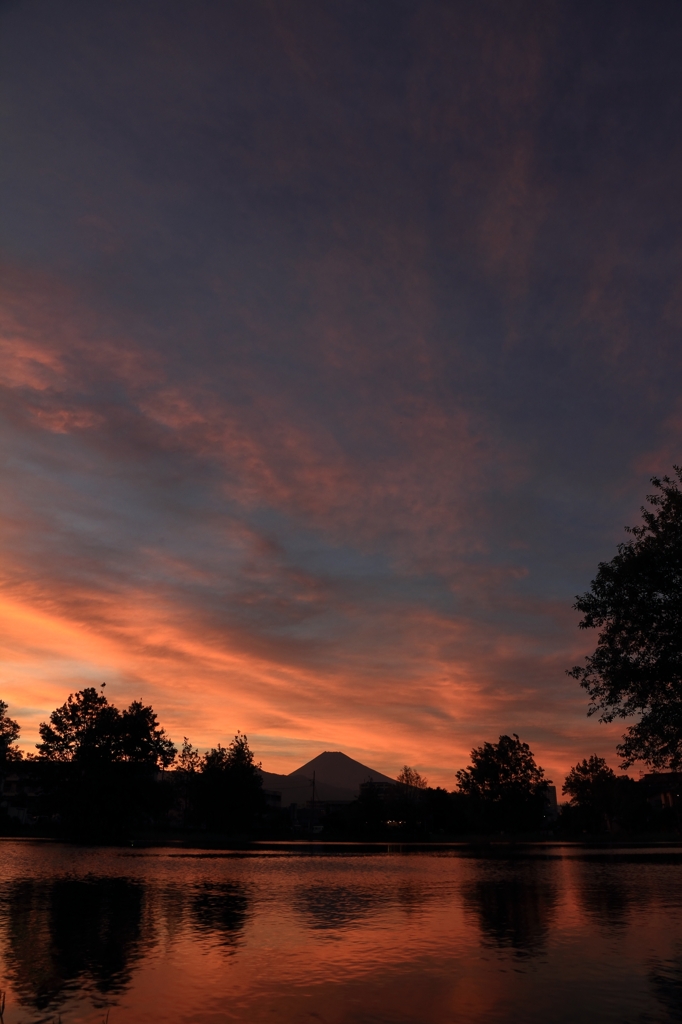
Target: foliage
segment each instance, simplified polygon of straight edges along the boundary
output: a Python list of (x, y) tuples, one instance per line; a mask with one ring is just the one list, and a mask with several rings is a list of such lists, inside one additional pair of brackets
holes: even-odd
[(184, 827), (191, 827), (197, 825), (197, 795), (201, 785), (201, 772), (203, 759), (198, 749), (191, 744), (186, 735), (175, 765), (176, 769), (174, 783), (176, 806), (176, 821)]
[(20, 733), (20, 729), (19, 724), (8, 716), (8, 704), (0, 699), (0, 764), (10, 762), (21, 760), (22, 754), (16, 743)]
[(458, 788), (460, 792), (495, 802), (501, 800), (511, 792), (516, 792), (526, 795), (532, 795), (540, 788), (544, 788), (548, 783), (544, 778), (544, 770), (537, 765), (528, 744), (521, 742), (517, 734), (511, 736), (501, 735), (497, 744), (486, 742), (481, 747), (473, 749), (471, 753), (472, 764), (468, 768), (457, 771)]
[(573, 817), (583, 830), (593, 832), (610, 827), (616, 804), (617, 776), (607, 764), (605, 759), (593, 754), (588, 759), (584, 759), (570, 769), (562, 789), (563, 793), (570, 796), (571, 809), (580, 813)]
[(220, 772), (251, 779), (256, 775), (261, 766), (260, 762), (256, 764), (254, 755), (249, 746), (247, 737), (239, 731), (227, 748), (218, 743), (217, 747), (209, 749), (204, 756), (201, 769), (206, 773)]
[(49, 723), (40, 723), (39, 730), (42, 742), (37, 745), (40, 757), (52, 761), (68, 762), (74, 760), (90, 762), (115, 760), (115, 744), (119, 714), (117, 710), (109, 704), (107, 698), (93, 687), (88, 687), (74, 694), (70, 694), (66, 702), (51, 713)]
[(89, 686), (68, 697), (64, 704), (51, 713), (49, 722), (40, 724), (41, 741), (37, 746), (39, 756), (32, 769), (41, 793), (42, 815), (57, 823), (60, 830), (70, 836), (102, 840), (118, 839), (133, 831), (149, 828), (167, 809), (169, 790), (156, 784), (156, 770), (171, 765), (177, 751), (160, 726), (153, 708), (135, 700), (123, 712), (109, 702), (104, 694)]
[(206, 752), (202, 760), (202, 784), (198, 794), (201, 820), (209, 829), (224, 832), (238, 832), (250, 827), (256, 814), (263, 809), (264, 801), (260, 768), (249, 746), (247, 737), (238, 732), (227, 748), (219, 744)]
[(519, 829), (538, 827), (543, 825), (547, 788), (551, 781), (544, 779), (544, 770), (537, 765), (528, 744), (521, 741), (516, 733), (512, 736), (500, 735), (498, 743), (485, 742), (481, 747), (472, 749), (470, 766), (456, 773), (459, 792), (471, 799), (478, 807), (477, 816), (484, 827), (498, 827)]
[(164, 769), (170, 767), (175, 760), (176, 750), (172, 742), (166, 735), (164, 730), (158, 726), (157, 717), (151, 706), (145, 706), (139, 701), (133, 701), (128, 708), (122, 712), (120, 717), (119, 748), (120, 759), (129, 763), (151, 765)]
[(587, 691), (591, 701), (588, 714), (599, 713), (601, 722), (638, 715), (640, 721), (628, 728), (618, 750), (625, 768), (639, 759), (657, 768), (679, 768), (682, 764), (682, 492), (677, 484), (682, 481), (682, 467), (675, 466), (676, 479), (652, 477), (652, 484), (659, 491), (646, 497), (651, 509), (642, 508), (643, 526), (627, 528), (633, 539), (618, 545), (617, 553), (610, 562), (602, 562), (588, 592), (577, 598), (574, 607), (584, 615), (579, 628), (600, 630), (596, 649), (583, 666), (576, 666), (569, 672)]
[(591, 807), (598, 806), (602, 799), (602, 795), (610, 791), (616, 778), (615, 773), (606, 763), (605, 759), (593, 754), (570, 769), (562, 789), (563, 794), (570, 795), (572, 804), (576, 806)]
[[(50, 828), (69, 837), (103, 841), (115, 840), (156, 827), (159, 823), (204, 827), (227, 835), (250, 828), (263, 808), (262, 777), (246, 736), (238, 732), (228, 746), (217, 745), (202, 756), (185, 736), (176, 772), (160, 775), (157, 769), (169, 767), (176, 759), (176, 749), (159, 724), (153, 708), (137, 700), (121, 711), (108, 701), (103, 692), (91, 686), (72, 694), (40, 726), (41, 743), (37, 744), (38, 756), (27, 760), (21, 782), (22, 791), (30, 794), (32, 819), (48, 823)], [(19, 725), (6, 716), (7, 705), (0, 701), (0, 740), (10, 752), (19, 732)]]
[(617, 776), (601, 757), (594, 754), (571, 768), (564, 783), (563, 792), (571, 797), (570, 803), (563, 805), (560, 811), (559, 831), (568, 834), (577, 834), (606, 832), (639, 832), (652, 828), (656, 829), (665, 828), (667, 824), (661, 815), (657, 815), (647, 801), (647, 790), (643, 783), (639, 783), (625, 775)]
[(397, 782), (411, 789), (417, 789), (422, 790), (428, 788), (428, 780), (420, 775), (416, 770), (405, 764), (399, 773)]
[(122, 713), (92, 686), (69, 696), (64, 704), (51, 713), (49, 723), (41, 723), (39, 730), (42, 742), (37, 745), (40, 757), (45, 760), (61, 762), (77, 762), (94, 765), (121, 762), (165, 768), (169, 767), (175, 758), (176, 750), (164, 730), (158, 727), (156, 714), (151, 707), (134, 700)]
[(177, 767), (182, 771), (190, 773), (195, 773), (201, 770), (202, 763), (202, 759), (198, 749), (193, 746), (185, 735), (183, 739), (182, 747), (177, 760)]

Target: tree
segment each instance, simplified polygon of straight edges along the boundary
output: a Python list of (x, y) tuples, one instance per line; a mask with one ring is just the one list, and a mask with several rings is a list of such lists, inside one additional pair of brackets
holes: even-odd
[(428, 780), (420, 775), (416, 770), (405, 764), (399, 773), (397, 782), (411, 789), (417, 789), (422, 790), (428, 788)]
[(201, 762), (201, 770), (206, 774), (214, 774), (226, 772), (230, 764), (228, 748), (223, 746), (218, 742), (217, 746), (206, 751)]
[(88, 687), (69, 696), (64, 704), (51, 713), (49, 723), (41, 723), (39, 730), (42, 742), (36, 745), (41, 759), (64, 762), (80, 762), (88, 764), (111, 764), (120, 762), (164, 768), (172, 764), (176, 754), (174, 745), (157, 723), (157, 717), (152, 707), (143, 705), (141, 701), (133, 701), (127, 709), (121, 712), (93, 687)]
[(547, 787), (552, 783), (544, 778), (544, 770), (537, 765), (528, 744), (520, 741), (518, 734), (512, 736), (500, 735), (498, 743), (485, 742), (481, 747), (472, 749), (470, 766), (456, 773), (459, 792), (470, 798), (479, 808), (481, 819), (484, 825), (520, 828), (538, 827), (543, 822)]
[(262, 766), (260, 762), (255, 762), (255, 757), (248, 744), (247, 736), (238, 732), (228, 747), (228, 765), (232, 771), (246, 778), (253, 779), (258, 773)]
[(567, 674), (578, 680), (590, 697), (589, 715), (597, 713), (602, 723), (639, 715), (639, 720), (628, 728), (618, 749), (623, 769), (640, 760), (656, 768), (678, 769), (682, 764), (682, 492), (677, 484), (682, 481), (682, 467), (674, 466), (677, 479), (653, 477), (651, 482), (658, 492), (647, 496), (650, 508), (642, 507), (643, 525), (626, 529), (632, 539), (618, 545), (617, 553), (610, 562), (602, 562), (588, 592), (576, 598), (575, 609), (583, 613), (580, 629), (600, 629), (596, 650), (582, 666), (575, 666)]
[(90, 839), (119, 838), (141, 828), (148, 829), (167, 812), (172, 787), (157, 785), (156, 770), (170, 766), (175, 756), (175, 747), (158, 724), (155, 712), (140, 701), (133, 701), (126, 710), (120, 711), (92, 686), (73, 694), (40, 725), (39, 762), (47, 762), (40, 775), (40, 785), (49, 815), (57, 814), (64, 834)]
[(176, 749), (172, 742), (166, 735), (164, 730), (158, 726), (157, 717), (151, 706), (144, 706), (141, 701), (133, 701), (120, 717), (119, 732), (120, 736), (119, 755), (122, 760), (137, 764), (153, 765), (163, 769), (167, 768), (175, 761)]
[(201, 775), (203, 760), (199, 750), (192, 745), (185, 735), (176, 763), (175, 788), (178, 798), (178, 805), (181, 811), (183, 826), (196, 825), (196, 818), (197, 804), (202, 802), (197, 799), (200, 795), (203, 780)]
[(561, 827), (568, 832), (597, 832), (605, 829), (610, 830), (614, 828), (639, 831), (647, 827), (651, 814), (651, 808), (647, 805), (646, 794), (637, 783), (626, 775), (617, 776), (602, 757), (593, 754), (571, 768), (566, 778), (562, 791), (571, 797), (570, 804), (561, 808)]
[(202, 798), (205, 822), (209, 827), (223, 831), (233, 831), (249, 827), (258, 811), (263, 807), (262, 779), (260, 768), (249, 746), (247, 737), (238, 732), (227, 748), (219, 744), (206, 752), (202, 760)]
[(227, 748), (218, 743), (217, 748), (212, 748), (205, 753), (201, 769), (205, 772), (222, 772), (250, 780), (258, 776), (262, 763), (255, 761), (255, 757), (248, 744), (247, 736), (238, 732)]
[(603, 827), (609, 827), (611, 817), (613, 813), (616, 795), (617, 777), (604, 759), (593, 754), (570, 769), (562, 789), (563, 793), (570, 796), (571, 814), (577, 814), (580, 827), (589, 831), (596, 831)]
[(108, 762), (116, 760), (120, 726), (120, 713), (114, 706), (110, 705), (106, 697), (93, 687), (87, 687), (74, 694), (70, 694), (65, 703), (51, 713), (49, 723), (40, 723), (39, 730), (42, 742), (36, 745), (41, 759), (63, 762), (79, 761), (86, 762)]
[(8, 716), (8, 704), (0, 699), (0, 764), (21, 760), (22, 754), (16, 743), (20, 733), (20, 729), (19, 724)]
[(185, 735), (181, 750), (178, 756), (177, 765), (178, 769), (185, 772), (194, 774), (201, 770), (202, 760), (199, 750), (192, 745)]
[(612, 790), (616, 776), (614, 772), (607, 764), (605, 759), (594, 754), (588, 759), (584, 759), (570, 769), (562, 789), (562, 793), (570, 795), (572, 805), (577, 806), (596, 808), (602, 804), (605, 794)]

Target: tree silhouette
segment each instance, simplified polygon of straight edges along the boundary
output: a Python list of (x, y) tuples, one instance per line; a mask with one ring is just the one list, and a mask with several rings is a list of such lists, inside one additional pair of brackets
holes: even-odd
[(202, 760), (202, 775), (201, 798), (204, 820), (209, 827), (222, 831), (238, 831), (248, 826), (263, 805), (262, 778), (259, 770), (261, 765), (256, 762), (245, 735), (238, 732), (227, 748), (220, 744), (206, 752)]
[(254, 755), (249, 746), (247, 736), (238, 732), (227, 748), (218, 743), (217, 747), (209, 749), (204, 756), (202, 764), (202, 770), (207, 773), (218, 772), (227, 773), (247, 779), (253, 779), (257, 774), (261, 766), (260, 762), (256, 763)]
[(44, 807), (41, 813), (56, 817), (66, 835), (92, 839), (118, 838), (140, 828), (147, 828), (166, 813), (172, 796), (170, 787), (156, 785), (156, 770), (170, 766), (175, 757), (175, 747), (158, 724), (153, 708), (135, 700), (121, 712), (92, 686), (69, 696), (64, 704), (51, 713), (49, 722), (40, 724), (41, 741), (37, 746), (42, 767), (40, 785)]
[(575, 608), (583, 613), (580, 629), (600, 629), (597, 647), (584, 666), (576, 666), (568, 672), (590, 694), (589, 714), (599, 713), (602, 723), (638, 715), (640, 721), (628, 728), (618, 749), (624, 768), (639, 760), (658, 768), (678, 768), (682, 763), (682, 492), (677, 483), (682, 481), (682, 467), (674, 466), (677, 479), (652, 477), (657, 492), (646, 497), (651, 508), (642, 507), (643, 525), (626, 529), (633, 539), (619, 545), (612, 561), (600, 563), (589, 591), (576, 599)]
[(19, 737), (20, 733), (20, 728), (19, 724), (8, 716), (8, 704), (0, 699), (0, 764), (21, 760), (23, 755), (20, 750), (16, 745), (16, 741)]
[(590, 830), (596, 830), (608, 824), (614, 807), (618, 780), (614, 772), (607, 764), (605, 759), (593, 754), (588, 759), (584, 759), (570, 769), (562, 789), (563, 793), (570, 796), (571, 813), (578, 812), (578, 818), (581, 825)]
[(146, 764), (166, 768), (172, 764), (176, 755), (176, 749), (164, 730), (158, 726), (157, 717), (151, 706), (144, 706), (141, 701), (133, 701), (120, 717), (120, 742), (119, 753), (122, 760), (137, 764)]
[(195, 773), (201, 770), (202, 760), (199, 750), (192, 745), (185, 735), (183, 742), (177, 761), (177, 767), (182, 771), (190, 773)]
[(176, 753), (174, 745), (157, 723), (157, 717), (151, 706), (145, 706), (139, 701), (133, 701), (127, 709), (121, 712), (93, 687), (88, 687), (69, 696), (64, 704), (51, 713), (49, 723), (41, 723), (39, 730), (42, 742), (37, 745), (40, 757), (48, 761), (110, 764), (121, 762), (165, 768), (172, 764)]
[(518, 734), (500, 736), (498, 743), (485, 743), (471, 752), (471, 764), (465, 769), (459, 770), (456, 774), (459, 791), (479, 806), (482, 821), (492, 826), (499, 826), (521, 828), (536, 827), (543, 823), (546, 793), (550, 780), (544, 779), (544, 770), (537, 765), (528, 744), (520, 741)]
[(562, 789), (562, 793), (570, 795), (572, 804), (577, 806), (592, 807), (598, 804), (603, 793), (611, 789), (616, 776), (612, 769), (607, 765), (605, 759), (594, 754), (588, 759), (584, 759), (570, 769)]
[(397, 778), (397, 782), (411, 789), (417, 789), (421, 790), (428, 788), (428, 780), (421, 776), (419, 772), (407, 765), (404, 765)]
[(120, 713), (114, 706), (110, 705), (106, 697), (93, 687), (87, 687), (74, 694), (70, 694), (64, 704), (51, 713), (49, 723), (41, 723), (39, 727), (41, 742), (37, 746), (40, 757), (46, 760), (64, 762), (76, 761), (91, 762), (110, 762), (116, 760), (120, 725)]

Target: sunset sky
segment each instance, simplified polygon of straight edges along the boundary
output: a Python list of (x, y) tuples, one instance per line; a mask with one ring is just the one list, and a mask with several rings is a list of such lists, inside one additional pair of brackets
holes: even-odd
[(392, 776), (406, 762), (450, 789), (472, 746), (517, 731), (557, 783), (574, 760), (597, 751), (616, 768), (615, 743), (623, 729), (586, 718), (586, 695), (564, 672), (590, 651), (597, 636), (579, 632), (572, 603), (638, 517), (652, 475), (682, 461), (682, 4), (667, 0), (580, 3), (521, 0), (8, 0), (0, 10), (0, 55), (3, 173), (0, 374), (2, 405), (2, 697), (22, 724), (26, 750), (36, 741), (38, 723), (73, 690), (104, 681), (113, 702), (150, 701), (172, 737), (208, 747), (243, 730), (268, 771), (288, 772), (324, 749), (340, 750)]

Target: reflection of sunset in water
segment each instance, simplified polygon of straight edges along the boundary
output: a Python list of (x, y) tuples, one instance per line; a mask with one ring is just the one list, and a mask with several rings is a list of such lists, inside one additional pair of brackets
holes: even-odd
[(583, 857), (577, 850), (557, 847), (517, 859), (475, 858), (458, 855), (301, 856), (212, 854), (172, 850), (86, 850), (47, 844), (3, 843), (1, 920), (4, 985), (8, 993), (5, 1022), (52, 1020), (99, 1022), (109, 1008), (111, 1024), (121, 1021), (271, 1021), (379, 1022), (580, 1021), (663, 1020), (678, 991), (682, 948), (682, 858), (668, 852)]

